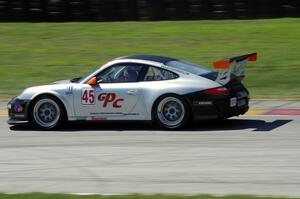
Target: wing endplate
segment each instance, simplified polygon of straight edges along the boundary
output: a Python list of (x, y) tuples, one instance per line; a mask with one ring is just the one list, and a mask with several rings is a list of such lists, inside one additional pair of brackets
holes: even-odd
[(213, 66), (214, 68), (219, 70), (218, 75), (216, 81), (223, 85), (227, 84), (231, 79), (231, 74), (233, 74), (237, 77), (244, 77), (245, 75), (245, 67), (247, 62), (250, 61), (256, 61), (257, 59), (257, 53), (253, 53), (249, 54), (239, 56), (233, 57), (227, 59), (213, 62)]

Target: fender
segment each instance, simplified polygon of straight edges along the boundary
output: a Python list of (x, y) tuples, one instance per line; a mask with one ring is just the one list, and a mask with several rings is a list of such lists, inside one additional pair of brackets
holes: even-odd
[(46, 94), (52, 95), (56, 97), (62, 102), (65, 107), (69, 121), (75, 113), (73, 105), (73, 94), (66, 94), (67, 86), (66, 88), (52, 89), (46, 87), (48, 86), (39, 86), (37, 87), (32, 87), (27, 89), (19, 96), (17, 96), (21, 99), (25, 99), (32, 100), (36, 98), (38, 96)]
[[(74, 109), (72, 105), (73, 103), (73, 96), (71, 96), (71, 99), (68, 99), (64, 96), (57, 92), (53, 91), (49, 91), (47, 92), (42, 92), (38, 93), (33, 96), (32, 100), (41, 95), (48, 94), (48, 95), (52, 95), (58, 98), (63, 104), (65, 108), (67, 113), (68, 119), (68, 121), (70, 117), (74, 116)], [(72, 101), (70, 104), (70, 100)]]

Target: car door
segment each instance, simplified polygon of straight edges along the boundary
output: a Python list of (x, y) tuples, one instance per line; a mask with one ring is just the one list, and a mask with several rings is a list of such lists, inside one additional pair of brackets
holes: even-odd
[(125, 115), (131, 114), (131, 112), (138, 101), (140, 97), (141, 91), (138, 81), (142, 67), (143, 66), (135, 65), (130, 63), (126, 64), (119, 64), (111, 66), (107, 68), (100, 72), (96, 76), (98, 84), (92, 86), (87, 84), (83, 84), (76, 92), (75, 101), (76, 106), (75, 108), (77, 116), (82, 117), (92, 117), (92, 119), (108, 119), (121, 117)]

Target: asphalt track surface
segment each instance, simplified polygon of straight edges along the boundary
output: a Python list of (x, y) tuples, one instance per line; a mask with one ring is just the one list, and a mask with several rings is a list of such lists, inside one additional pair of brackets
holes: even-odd
[(1, 115), (0, 120), (0, 192), (12, 193), (29, 192), (54, 192), (116, 194), (137, 193), (149, 194), (153, 193), (190, 194), (210, 193), (215, 194), (248, 194), (300, 196), (300, 116), (245, 116), (217, 122), (199, 122), (182, 131), (163, 131), (148, 124), (136, 123), (103, 123), (99, 124), (87, 123), (71, 123), (59, 131), (44, 132), (35, 130), (29, 127), (9, 127), (6, 123), (7, 117)]

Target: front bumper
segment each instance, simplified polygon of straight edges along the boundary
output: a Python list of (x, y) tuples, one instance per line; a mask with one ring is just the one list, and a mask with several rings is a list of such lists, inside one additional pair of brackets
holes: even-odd
[(197, 92), (185, 95), (186, 99), (190, 104), (192, 108), (192, 112), (194, 120), (211, 119), (218, 119), (227, 118), (244, 114), (248, 111), (249, 107), (249, 95), (248, 90), (244, 89), (236, 92), (232, 92), (228, 95), (209, 95), (202, 92)]
[(19, 99), (16, 97), (17, 98), (13, 98), (10, 102), (9, 101), (7, 106), (8, 110), (8, 112), (9, 120), (6, 122), (11, 125), (19, 124), (23, 124), (28, 123), (29, 119), (28, 116), (28, 112), (30, 100), (27, 100)]

